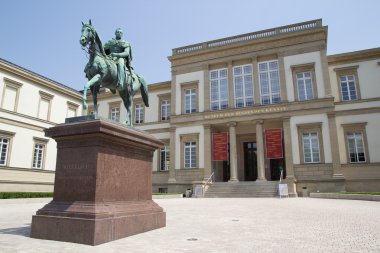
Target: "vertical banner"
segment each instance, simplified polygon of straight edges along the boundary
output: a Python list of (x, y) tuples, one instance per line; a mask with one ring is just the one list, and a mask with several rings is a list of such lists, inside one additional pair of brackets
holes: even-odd
[(213, 161), (227, 161), (228, 159), (228, 133), (226, 132), (222, 132), (224, 133), (213, 133), (212, 136), (212, 147)]
[(265, 129), (265, 133), (266, 153), (266, 159), (278, 159), (283, 158), (283, 154), (282, 135), (282, 131), (281, 127), (276, 129)]

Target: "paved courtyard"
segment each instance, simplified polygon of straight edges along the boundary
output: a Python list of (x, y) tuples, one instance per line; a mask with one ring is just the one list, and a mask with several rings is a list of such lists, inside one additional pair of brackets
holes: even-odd
[(30, 230), (31, 216), (49, 200), (44, 199), (24, 200), (0, 200), (0, 252), (122, 252), (270, 252), (380, 252), (380, 202), (348, 200), (313, 199), (309, 198), (283, 199), (267, 198), (263, 199), (170, 199), (156, 200), (165, 210), (167, 214), (167, 227), (96, 246), (91, 246), (35, 239), (29, 238)]

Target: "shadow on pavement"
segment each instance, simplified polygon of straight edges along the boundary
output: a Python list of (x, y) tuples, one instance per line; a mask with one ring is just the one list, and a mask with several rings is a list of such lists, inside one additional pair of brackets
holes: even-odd
[(26, 224), (22, 227), (10, 228), (0, 229), (0, 234), (7, 234), (18, 235), (28, 237), (30, 237), (31, 226), (30, 222), (29, 224)]

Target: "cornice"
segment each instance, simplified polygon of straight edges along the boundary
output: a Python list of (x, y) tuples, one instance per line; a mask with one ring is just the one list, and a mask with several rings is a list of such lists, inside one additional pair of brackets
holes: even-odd
[(327, 56), (328, 64), (330, 65), (334, 65), (348, 63), (362, 61), (376, 59), (380, 59), (380, 46), (379, 48), (375, 48), (357, 51), (350, 52), (346, 53), (331, 55)]
[(295, 32), (287, 34), (283, 34), (276, 36), (263, 38), (258, 40), (246, 41), (241, 42), (218, 47), (212, 48), (207, 49), (184, 54), (169, 56), (168, 59), (172, 62), (172, 66), (177, 64), (173, 63), (184, 59), (188, 59), (196, 57), (198, 58), (205, 55), (210, 54), (214, 54), (218, 52), (222, 52), (227, 50), (231, 50), (237, 48), (250, 47), (254, 46), (255, 47), (263, 44), (267, 48), (271, 47), (276, 48), (270, 44), (274, 42), (282, 41), (280, 44), (284, 44), (284, 41), (290, 42), (285, 44), (290, 45), (299, 44), (294, 40), (298, 40), (301, 38), (306, 41), (315, 41), (314, 34), (318, 39), (316, 40), (322, 40), (322, 42), (326, 43), (327, 35), (327, 27), (322, 27), (320, 28), (316, 28), (312, 30), (307, 30)]
[(10, 73), (18, 76), (24, 79), (29, 80), (35, 83), (46, 87), (47, 88), (52, 89), (60, 93), (62, 93), (78, 100), (80, 100), (82, 95), (80, 92), (63, 84), (57, 82), (24, 68), (12, 63), (0, 58), (0, 69), (1, 69)]

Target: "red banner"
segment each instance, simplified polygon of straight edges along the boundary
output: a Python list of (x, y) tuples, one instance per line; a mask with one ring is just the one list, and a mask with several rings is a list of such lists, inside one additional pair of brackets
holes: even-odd
[(212, 136), (213, 157), (213, 161), (224, 161), (228, 160), (228, 133), (226, 132), (222, 133), (213, 133)]
[(278, 159), (283, 158), (282, 135), (282, 129), (280, 128), (278, 129), (265, 129), (265, 133), (266, 153), (266, 159)]

